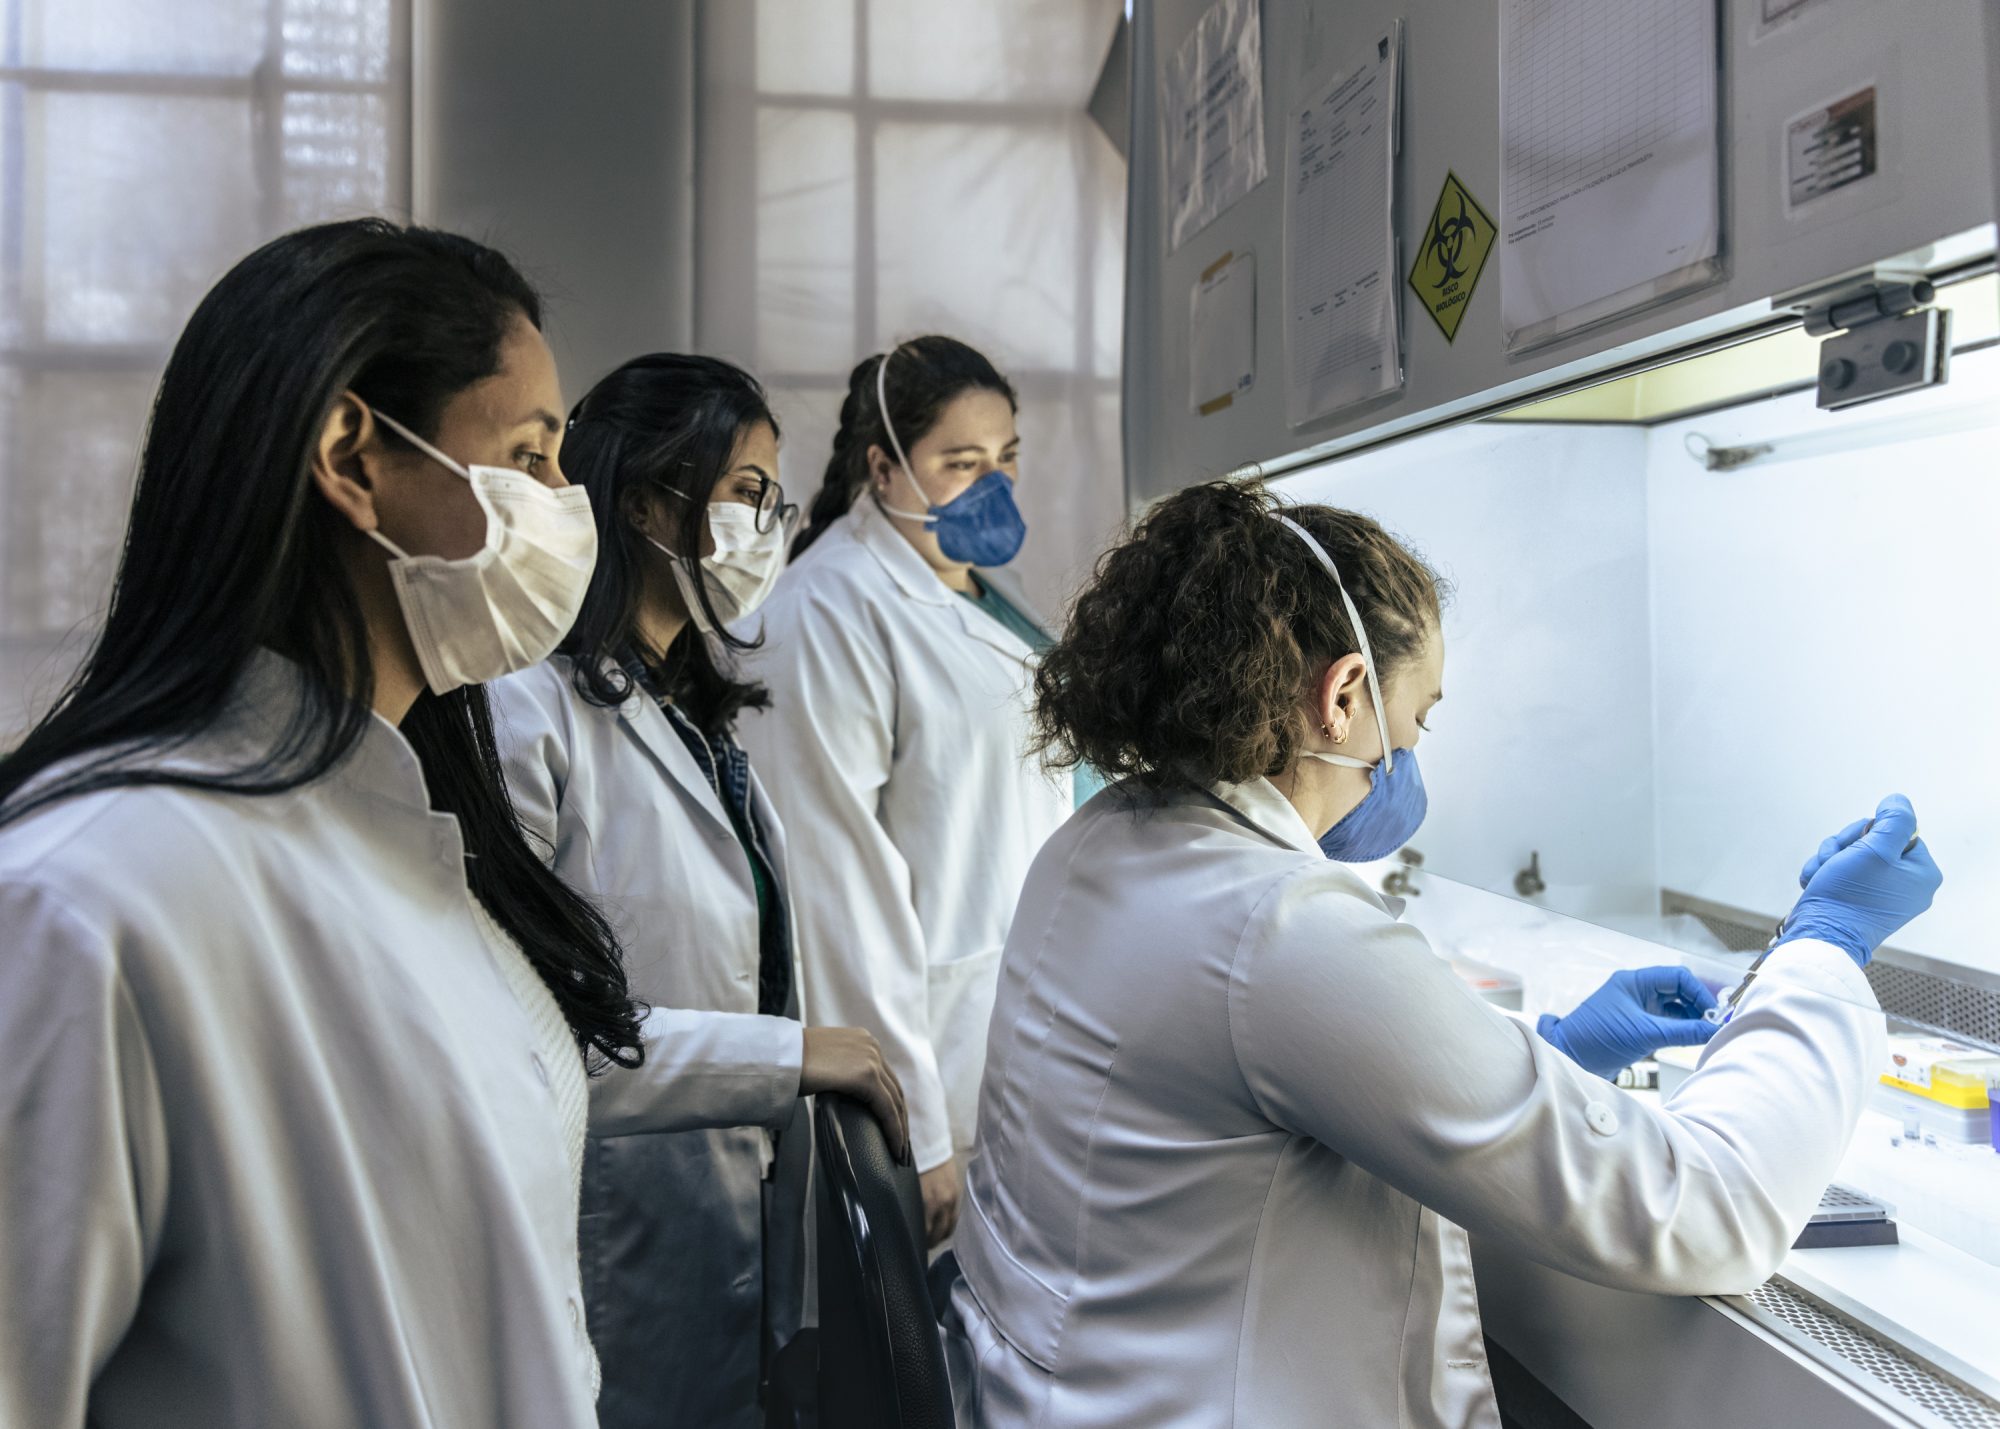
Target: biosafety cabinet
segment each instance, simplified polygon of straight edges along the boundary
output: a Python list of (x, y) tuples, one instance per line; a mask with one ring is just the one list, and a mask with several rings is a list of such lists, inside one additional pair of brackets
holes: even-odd
[[(1606, 1291), (1479, 1246), (1481, 1295), (1499, 1374), (1519, 1375), (1561, 1421), (1613, 1426), (1701, 1423), (2000, 1425), (2000, 868), (2000, 311), (1994, 275), (1995, 93), (2000, 77), (2000, 9), (1974, 0), (1156, 0), (1132, 16), (1126, 390), (1127, 493), (1135, 510), (1195, 479), (1263, 476), (1283, 495), (1368, 511), (1407, 539), (1451, 582), (1444, 698), (1422, 749), (1432, 814), (1415, 843), (1373, 874), (1484, 994), (1529, 1014), (1568, 1010), (1614, 967), (1683, 961), (1723, 988), (1739, 980), (1796, 896), (1799, 867), (1820, 841), (1896, 790), (1910, 795), (1947, 880), (1934, 906), (1878, 956), (1868, 976), (1890, 1020), (1892, 1053), (1814, 1237), (1754, 1296), (1684, 1301)], [(1692, 1062), (1670, 1053), (1635, 1072), (1641, 1095), (1667, 1095)]]

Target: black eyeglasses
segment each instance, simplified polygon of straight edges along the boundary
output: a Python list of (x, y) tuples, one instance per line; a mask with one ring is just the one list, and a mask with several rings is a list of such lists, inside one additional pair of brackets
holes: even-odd
[[(737, 485), (741, 478), (730, 478), (731, 488), (728, 494), (719, 494), (712, 499), (719, 501), (729, 501), (753, 507), (756, 513), (755, 530), (762, 535), (781, 525), (789, 532), (799, 516), (799, 506), (785, 501), (782, 485), (772, 478), (761, 474), (756, 477), (757, 484), (754, 493)], [(684, 500), (692, 500), (687, 494), (668, 485), (665, 490)]]
[(767, 533), (775, 527), (781, 525), (788, 530), (798, 517), (799, 507), (785, 501), (783, 489), (779, 482), (768, 476), (758, 475), (754, 503), (747, 498), (747, 493), (739, 492), (736, 498), (747, 505), (754, 504), (756, 511), (756, 530), (760, 533)]

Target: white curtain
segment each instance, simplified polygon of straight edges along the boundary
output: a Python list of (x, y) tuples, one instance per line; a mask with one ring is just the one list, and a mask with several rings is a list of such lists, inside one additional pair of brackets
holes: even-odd
[(804, 504), (818, 486), (852, 366), (900, 338), (942, 331), (983, 349), (1020, 389), (1022, 446), (1020, 498), (1031, 532), (1018, 566), (1046, 613), (1053, 617), (1123, 516), (1119, 408), (1125, 178), (1123, 161), (1084, 111), (1122, 11), (1116, 0), (708, 0), (702, 12), (701, 89), (697, 129), (696, 339), (700, 348), (744, 362), (772, 388), (785, 438), (781, 459), (788, 495)]
[(73, 651), (102, 608), (117, 555), (148, 404), (170, 346), (199, 297), (230, 264), (265, 238), (312, 221), (369, 212), (407, 213), (408, 0), (0, 0), (0, 743), (24, 726), (28, 710), (65, 673), (58, 649)]

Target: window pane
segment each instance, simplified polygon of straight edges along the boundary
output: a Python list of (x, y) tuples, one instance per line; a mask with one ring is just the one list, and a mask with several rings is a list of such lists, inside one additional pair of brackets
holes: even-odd
[(821, 486), (846, 391), (843, 371), (839, 377), (829, 373), (824, 380), (811, 385), (773, 386), (767, 390), (772, 409), (781, 429), (780, 476), (787, 498), (806, 510)]
[(1095, 306), (1090, 373), (1114, 381), (1121, 375), (1124, 308), (1126, 193), (1126, 165), (1094, 123), (1078, 124), (1074, 132), (1081, 162), (1079, 175), (1080, 199), (1091, 236), (1086, 259), (1090, 300)]
[(22, 7), (23, 64), (33, 67), (88, 70), (136, 70), (180, 74), (244, 74), (263, 57), (267, 42), (266, 0), (26, 0), (13, 0)]
[(886, 339), (930, 331), (948, 332), (978, 344), (1005, 333), (1011, 359), (1025, 366), (1067, 371), (1079, 368), (1079, 323), (1083, 317), (1083, 253), (1079, 223), (1079, 177), (1071, 141), (1071, 120), (1041, 124), (882, 124), (877, 145), (878, 332)]
[(24, 305), (30, 296), (21, 272), (21, 250), (23, 238), (23, 190), (25, 164), (23, 112), (24, 92), (18, 84), (0, 83), (0, 346), (14, 346), (23, 341), (30, 328)]
[(756, 89), (765, 93), (847, 94), (852, 93), (855, 21), (853, 0), (758, 0), (756, 18)]
[(1011, 0), (1005, 4), (976, 4), (966, 0), (862, 0), (868, 7), (868, 91), (877, 97), (1049, 105), (1064, 110), (1083, 107), (1093, 89), (1121, 11), (1120, 0)]
[(389, 0), (282, 0), (283, 73), (289, 78), (381, 83), (387, 78), (391, 50), (392, 6)]
[(152, 372), (107, 374), (29, 373), (0, 369), (0, 466), (9, 478), (0, 484), (0, 543), (4, 543), (4, 590), (0, 590), (0, 634), (19, 635), (58, 632), (98, 616), (107, 597), (126, 520), (139, 443), (157, 378)]
[(282, 113), (282, 227), (288, 229), (328, 219), (382, 210), (389, 200), (387, 106), (382, 96), (363, 94), (292, 94), (285, 97)]
[(755, 241), (757, 256), (757, 360), (761, 367), (774, 371), (833, 368), (843, 372), (856, 360), (853, 297), (855, 278), (855, 124), (848, 115), (827, 112), (777, 109), (760, 111), (758, 122), (758, 204)]
[(1017, 499), (1030, 533), (1014, 569), (1041, 606), (1044, 616), (1054, 621), (1085, 578), (1096, 554), (1112, 545), (1125, 513), (1120, 474), (1122, 467), (1121, 407), (1116, 381), (1097, 384), (1079, 381), (1059, 398), (1024, 395), (1017, 420), (1022, 449)]
[(252, 110), (242, 100), (61, 93), (29, 97), (30, 123), (39, 118), (40, 133), (29, 141), (44, 158), (38, 167), (44, 201), (38, 223), (30, 187), (28, 221), (39, 249), (48, 339), (59, 342), (166, 345), (222, 269), (253, 246), (262, 232), (252, 160)]

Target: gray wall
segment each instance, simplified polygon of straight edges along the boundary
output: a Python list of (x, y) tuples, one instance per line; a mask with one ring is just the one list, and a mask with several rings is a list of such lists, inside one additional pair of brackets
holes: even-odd
[(413, 203), (418, 219), (495, 243), (522, 263), (548, 297), (548, 330), (571, 401), (609, 368), (641, 351), (688, 348), (692, 338), (693, 143), (695, 104), (695, 5), (687, 0), (419, 0), (415, 18)]
[[(1960, 239), (1992, 218), (1984, 24), (1999, 28), (1997, 0), (1930, 0), (1919, 8), (1853, 0), (1822, 0), (1775, 34), (1756, 37), (1757, 0), (1718, 0), (1723, 22), (1726, 280), (1523, 356), (1504, 351), (1500, 319), (1501, 255), (1491, 255), (1454, 342), (1448, 343), (1401, 282), (1448, 169), (1500, 220), (1497, 45), (1500, 5), (1491, 0), (1265, 0), (1261, 8), (1268, 178), (1176, 252), (1165, 252), (1159, 76), (1212, 0), (1150, 0), (1135, 11), (1125, 384), (1128, 494), (1146, 501), (1249, 461), (1274, 462), (1303, 451), (1322, 456), (1503, 397), (1515, 397), (1768, 314), (1767, 298), (1937, 245), (1913, 261), (1942, 264), (1977, 255), (1991, 239)], [(1283, 269), (1286, 140), (1294, 107), (1314, 78), (1336, 69), (1399, 15), (1406, 21), (1399, 192), (1402, 251), (1398, 274), (1408, 386), (1403, 392), (1293, 429), (1286, 421)], [(1880, 87), (1885, 150), (1878, 190), (1815, 218), (1787, 218), (1779, 201), (1782, 134), (1786, 120), (1872, 80)], [(1187, 410), (1189, 293), (1201, 270), (1225, 251), (1257, 251), (1256, 384), (1225, 410), (1204, 418)]]

